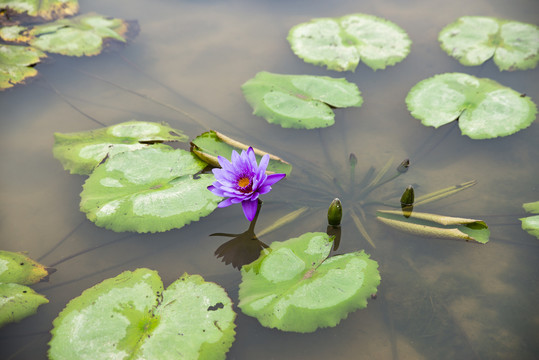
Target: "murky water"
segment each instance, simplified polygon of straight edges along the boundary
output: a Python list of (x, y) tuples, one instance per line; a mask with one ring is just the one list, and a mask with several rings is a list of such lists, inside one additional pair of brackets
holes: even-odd
[[(139, 21), (141, 33), (128, 47), (90, 58), (67, 58), (55, 56), (37, 67), (42, 76), (28, 85), (0, 93), (1, 132), (0, 221), (1, 248), (14, 251), (28, 251), (30, 256), (58, 269), (48, 282), (33, 286), (50, 300), (36, 315), (0, 329), (0, 359), (45, 359), (51, 323), (66, 303), (87, 288), (122, 271), (145, 267), (158, 270), (166, 286), (185, 272), (222, 284), (236, 304), (240, 272), (216, 259), (213, 251), (227, 239), (208, 236), (215, 232), (238, 233), (249, 227), (239, 206), (216, 210), (213, 214), (182, 229), (159, 234), (118, 234), (97, 227), (78, 211), (83, 176), (69, 175), (52, 155), (53, 133), (89, 130), (100, 127), (93, 119), (108, 125), (130, 120), (165, 121), (194, 138), (209, 127), (289, 160), (295, 166), (292, 175), (265, 197), (257, 228), (261, 229), (298, 206), (309, 206), (308, 216), (260, 239), (268, 244), (312, 231), (326, 231), (325, 209), (334, 197), (341, 196), (345, 213), (340, 253), (364, 249), (379, 263), (382, 281), (377, 298), (365, 309), (352, 313), (336, 327), (309, 334), (286, 333), (261, 327), (257, 320), (238, 312), (236, 340), (228, 354), (228, 359), (352, 359), (530, 359), (537, 358), (539, 329), (539, 241), (522, 230), (518, 218), (525, 216), (521, 203), (539, 200), (539, 127), (537, 121), (525, 130), (506, 138), (479, 141), (460, 135), (459, 129), (451, 124), (436, 130), (423, 126), (407, 112), (404, 97), (416, 82), (442, 72), (461, 72), (492, 79), (523, 93), (539, 104), (539, 69), (501, 74), (491, 61), (479, 67), (464, 67), (441, 51), (436, 35), (447, 24), (464, 15), (484, 15), (537, 23), (539, 7), (538, 1), (235, 1), (81, 1), (81, 13), (92, 12)], [(388, 159), (411, 158), (411, 170), (373, 195), (375, 199), (401, 190), (412, 183), (418, 195), (473, 179), (479, 184), (453, 197), (423, 207), (422, 211), (484, 219), (491, 227), (491, 240), (487, 245), (414, 237), (386, 228), (373, 217), (375, 207), (368, 210), (366, 227), (377, 248), (373, 248), (358, 232), (346, 211), (352, 206), (332, 182), (323, 186), (316, 198), (307, 190), (320, 183), (309, 169), (318, 168), (347, 184), (349, 152), (358, 156), (357, 177), (361, 178), (371, 166), (381, 169)], [(361, 64), (354, 73), (336, 73), (304, 63), (291, 52), (285, 37), (292, 26), (315, 17), (332, 17), (361, 12), (388, 18), (407, 31), (413, 42), (410, 55), (398, 65), (375, 72)], [(280, 73), (342, 76), (357, 84), (364, 98), (364, 106), (336, 111), (336, 125), (323, 130), (285, 130), (252, 115), (239, 86), (262, 70)], [(204, 127), (169, 106), (181, 109), (201, 121)], [(292, 190), (294, 184), (307, 191)]]

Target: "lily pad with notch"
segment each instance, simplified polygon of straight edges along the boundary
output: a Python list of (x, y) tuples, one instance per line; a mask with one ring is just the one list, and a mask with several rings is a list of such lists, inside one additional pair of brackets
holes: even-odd
[(45, 53), (37, 49), (26, 46), (10, 45), (0, 44), (0, 91), (11, 87), (16, 84), (23, 83), (28, 78), (36, 76), (38, 72), (34, 67), (40, 61), (40, 59), (46, 57)]
[(415, 118), (420, 119), (423, 125), (430, 126), (437, 128), (453, 121), (457, 120), (462, 133), (473, 139), (487, 139), (511, 135), (529, 126), (536, 119), (537, 107), (529, 97), (488, 78), (479, 78), (463, 73), (445, 73), (420, 81), (409, 92), (406, 98), (406, 102), (408, 109)]
[(189, 138), (179, 130), (171, 128), (168, 124), (138, 121), (129, 121), (96, 130), (72, 133), (54, 133), (55, 143), (53, 149), (54, 157), (60, 160), (65, 169), (74, 174), (89, 175), (95, 168), (102, 161), (108, 156), (112, 156), (121, 152), (137, 150), (155, 143), (178, 141), (185, 142)]
[(115, 277), (106, 280), (86, 290), (78, 297), (70, 301), (54, 321), (49, 352), (49, 359), (148, 359), (224, 359), (235, 338), (235, 314), (232, 308), (232, 303), (225, 290), (217, 284), (205, 281), (201, 276), (184, 274), (164, 290), (162, 281), (156, 271), (142, 268), (133, 271), (126, 271)]
[(239, 293), (239, 307), (247, 315), (256, 317), (263, 326), (283, 330), (303, 333), (312, 332), (319, 328), (335, 326), (351, 312), (367, 306), (367, 299), (376, 293), (380, 281), (377, 262), (371, 259), (363, 251), (328, 257), (333, 245), (331, 237), (324, 233), (305, 233), (297, 238), (272, 243), (269, 248), (262, 251), (260, 258), (250, 264), (243, 266), (241, 270), (242, 276)]
[(191, 153), (181, 149), (174, 149), (168, 146), (159, 144), (133, 151), (119, 153), (109, 158), (95, 169), (83, 185), (80, 208), (95, 225), (115, 231), (160, 232), (182, 227), (214, 211), (222, 198), (215, 195), (206, 189), (215, 181), (213, 174), (197, 174), (208, 165)]
[(11, 42), (23, 42), (43, 51), (70, 56), (90, 56), (100, 54), (106, 42), (113, 40), (125, 44), (129, 38), (135, 37), (138, 33), (138, 25), (135, 21), (130, 22), (115, 18), (109, 18), (98, 14), (90, 13), (72, 18), (61, 19), (47, 24), (24, 26), (8, 26), (0, 29), (0, 39)]
[(469, 66), (481, 65), (491, 57), (500, 70), (506, 70), (510, 71), (530, 69), (535, 67), (539, 61), (539, 27), (534, 25), (510, 20), (479, 16), (463, 16), (453, 23), (446, 26), (439, 34), (438, 40), (440, 41), (442, 49), (449, 55), (457, 59), (462, 65)]
[[(530, 234), (538, 238), (539, 240), (539, 215), (529, 216), (524, 218), (520, 218), (522, 225), (522, 229), (527, 231)], [(523, 204), (523, 208), (528, 212), (534, 214), (539, 214), (539, 200), (535, 202), (532, 202)]]
[(287, 38), (295, 54), (306, 62), (316, 65), (326, 66), (329, 70), (344, 71), (354, 71), (360, 60), (374, 70), (383, 69), (387, 66), (395, 65), (406, 57), (410, 50), (411, 41), (406, 32), (393, 22), (376, 16), (365, 14), (352, 14), (337, 18), (319, 18), (295, 26), (291, 29)]
[[(202, 160), (216, 167), (220, 166), (217, 156), (221, 156), (231, 161), (231, 155), (234, 150), (239, 153), (243, 150), (247, 150), (249, 146), (235, 140), (219, 132), (211, 130), (196, 137), (192, 142), (192, 152), (196, 154)], [(292, 165), (280, 158), (272, 154), (269, 154), (259, 149), (253, 148), (258, 164), (262, 156), (268, 154), (270, 158), (267, 168), (267, 173), (284, 173), (288, 176), (292, 170)]]
[(484, 221), (475, 219), (452, 217), (427, 213), (413, 212), (403, 215), (403, 211), (389, 210), (377, 210), (377, 219), (383, 223), (396, 229), (416, 235), (437, 238), (471, 240), (485, 245), (489, 241), (490, 231), (487, 225)]
[(311, 129), (328, 127), (334, 124), (334, 113), (331, 107), (361, 107), (363, 100), (359, 90), (356, 85), (343, 78), (338, 79), (324, 76), (292, 75), (275, 74), (263, 71), (242, 85), (242, 90), (247, 101), (253, 109), (253, 114), (263, 117), (270, 123), (278, 124), (284, 128)]

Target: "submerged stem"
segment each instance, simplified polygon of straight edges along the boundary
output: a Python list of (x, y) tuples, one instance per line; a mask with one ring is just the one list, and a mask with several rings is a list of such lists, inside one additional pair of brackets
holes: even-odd
[(367, 232), (364, 226), (361, 221), (352, 208), (351, 210), (350, 208), (350, 214), (356, 226), (365, 239), (366, 239), (373, 248), (377, 248), (376, 247), (373, 241)]

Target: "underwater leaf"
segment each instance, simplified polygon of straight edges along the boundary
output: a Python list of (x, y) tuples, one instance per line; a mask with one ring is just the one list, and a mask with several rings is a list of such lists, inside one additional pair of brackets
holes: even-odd
[[(522, 223), (522, 229), (526, 231), (539, 239), (539, 215), (534, 215), (536, 216), (531, 216), (520, 219)], [(523, 204), (524, 209), (528, 212), (535, 214), (539, 214), (539, 201), (535, 201), (537, 202), (532, 202)]]
[(10, 19), (19, 15), (23, 15), (33, 17), (39, 17), (45, 20), (55, 19), (73, 15), (77, 13), (79, 9), (78, 0), (0, 0), (0, 8), (5, 9), (8, 13)]
[(360, 107), (363, 101), (357, 86), (343, 78), (337, 79), (323, 76), (291, 75), (276, 74), (263, 71), (242, 85), (242, 90), (246, 99), (254, 110), (253, 114), (263, 117), (270, 123), (278, 124), (285, 128), (291, 128), (308, 129), (328, 127), (334, 124), (334, 114), (331, 107), (347, 107), (351, 106)]
[(457, 239), (472, 240), (484, 244), (489, 241), (490, 230), (484, 221), (473, 219), (452, 217), (426, 213), (413, 212), (406, 217), (404, 216), (402, 211), (394, 210), (377, 210), (377, 219), (386, 224), (399, 230), (417, 235), (438, 238)]
[(202, 174), (194, 176), (208, 165), (191, 153), (180, 149), (175, 150), (165, 145), (155, 145), (132, 151), (119, 153), (107, 159), (104, 163), (97, 167), (85, 182), (81, 196), (80, 208), (95, 225), (116, 231), (159, 232), (181, 227), (211, 213), (222, 198), (214, 195), (206, 188), (215, 181), (213, 174)]
[[(216, 157), (221, 156), (231, 160), (231, 155), (233, 150), (239, 153), (243, 150), (247, 150), (249, 146), (234, 140), (216, 131), (211, 130), (200, 135), (192, 141), (192, 151), (200, 158), (204, 161), (216, 167), (220, 167), (220, 165)], [(292, 170), (292, 165), (275, 155), (269, 154), (270, 158), (267, 168), (267, 172), (272, 173), (284, 173), (288, 176)], [(261, 150), (253, 148), (257, 159), (257, 163), (259, 163), (262, 156), (268, 153)]]
[(411, 41), (405, 31), (392, 22), (376, 16), (365, 14), (354, 14), (336, 18), (319, 18), (295, 26), (291, 29), (287, 38), (295, 54), (308, 63), (326, 66), (329, 70), (344, 71), (354, 71), (360, 60), (374, 70), (381, 69), (395, 64), (403, 60), (409, 53)]
[(95, 167), (107, 157), (121, 152), (137, 150), (146, 147), (150, 144), (155, 143), (174, 141), (187, 141), (188, 137), (179, 130), (171, 128), (165, 123), (160, 123), (137, 121), (129, 121), (96, 130), (72, 133), (54, 133), (55, 143), (53, 149), (54, 157), (60, 160), (65, 169), (74, 174), (89, 175)]
[(22, 83), (27, 78), (37, 75), (37, 71), (33, 66), (40, 62), (40, 58), (47, 56), (44, 53), (34, 48), (25, 46), (8, 45), (0, 44), (0, 91), (4, 89), (9, 88), (18, 83)]
[(72, 18), (62, 19), (49, 23), (27, 27), (21, 26), (11, 26), (0, 29), (0, 38), (6, 41), (10, 41), (25, 42), (36, 48), (48, 52), (71, 56), (90, 56), (100, 54), (103, 48), (105, 40), (115, 40), (123, 43), (127, 42), (127, 34), (130, 29), (134, 32), (138, 31), (137, 25), (132, 22), (127, 22), (121, 19), (112, 18), (108, 18), (101, 15), (91, 13)]
[(0, 250), (0, 283), (15, 283), (23, 285), (29, 285), (37, 283), (46, 279), (49, 274), (49, 269), (27, 256), (23, 253), (6, 251)]
[(440, 41), (442, 49), (449, 55), (457, 59), (462, 65), (469, 66), (480, 65), (492, 57), (500, 70), (522, 70), (534, 68), (539, 61), (539, 27), (534, 25), (515, 21), (479, 16), (463, 16), (453, 23), (445, 27), (439, 34), (438, 40)]
[(41, 305), (50, 302), (42, 295), (37, 293), (32, 289), (24, 285), (13, 283), (0, 283), (0, 327), (12, 322), (17, 322), (37, 312), (37, 308)]
[(157, 359), (223, 359), (235, 338), (235, 316), (230, 299), (223, 288), (214, 283), (204, 281), (201, 276), (185, 274), (163, 291), (163, 284), (156, 271), (142, 268), (134, 271), (126, 271), (115, 277), (108, 279), (86, 290), (78, 297), (70, 301), (54, 321), (49, 352), (49, 359)]
[(406, 102), (408, 109), (415, 118), (420, 119), (423, 125), (432, 126), (436, 128), (458, 119), (458, 124), (462, 133), (473, 139), (486, 139), (510, 135), (531, 125), (535, 118), (537, 111), (537, 107), (528, 97), (500, 84), (493, 80), (485, 78), (478, 78), (462, 73), (447, 73), (434, 76), (419, 82), (410, 90), (406, 98)]
[(256, 317), (263, 326), (281, 330), (305, 333), (314, 331), (320, 327), (334, 327), (351, 312), (367, 306), (367, 298), (376, 293), (380, 280), (377, 261), (372, 260), (363, 251), (328, 257), (333, 245), (332, 240), (326, 233), (305, 233), (302, 236), (285, 241), (272, 243), (269, 249), (263, 250), (259, 259), (241, 268), (242, 280), (239, 292), (239, 306), (245, 314)]

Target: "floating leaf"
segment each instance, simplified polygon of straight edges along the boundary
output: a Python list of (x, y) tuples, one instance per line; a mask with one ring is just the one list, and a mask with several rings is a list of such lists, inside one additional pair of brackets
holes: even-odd
[[(200, 135), (192, 141), (192, 151), (200, 158), (204, 161), (216, 167), (220, 166), (216, 156), (221, 156), (231, 160), (232, 151), (235, 150), (239, 153), (243, 150), (247, 150), (249, 146), (234, 140), (216, 131), (211, 130)], [(289, 163), (274, 155), (269, 154), (270, 160), (267, 168), (267, 172), (274, 173), (284, 173), (288, 176), (292, 170), (292, 167)], [(257, 163), (259, 163), (262, 156), (268, 153), (253, 148), (257, 159)]]
[[(520, 219), (522, 223), (522, 229), (526, 231), (539, 239), (539, 215), (534, 215), (536, 216), (531, 216)], [(533, 202), (523, 204), (524, 209), (528, 212), (535, 214), (539, 214), (539, 201)]]
[(188, 137), (179, 130), (171, 128), (165, 123), (158, 123), (138, 121), (131, 121), (96, 130), (65, 134), (55, 133), (55, 143), (53, 149), (54, 156), (61, 161), (65, 169), (75, 174), (87, 175), (91, 173), (97, 165), (103, 161), (107, 156), (112, 156), (121, 152), (137, 150), (146, 147), (150, 144), (171, 141), (187, 141)]
[(399, 230), (418, 235), (439, 238), (472, 240), (484, 244), (488, 242), (490, 233), (488, 227), (484, 221), (473, 219), (452, 217), (426, 213), (413, 212), (407, 217), (404, 216), (402, 211), (384, 210), (377, 210), (377, 219), (386, 224)]
[(47, 56), (44, 53), (34, 48), (25, 46), (7, 45), (0, 44), (0, 90), (9, 88), (18, 83), (22, 83), (27, 78), (37, 75), (37, 71), (33, 66), (40, 62), (40, 58)]
[(4, 251), (0, 249), (0, 283), (15, 283), (23, 285), (29, 285), (37, 283), (43, 280), (50, 274), (46, 267), (30, 258), (23, 253)]
[(17, 322), (36, 313), (39, 306), (49, 302), (43, 295), (37, 293), (32, 289), (26, 286), (13, 283), (0, 283), (0, 327), (12, 322)]
[(106, 280), (86, 290), (78, 297), (70, 301), (53, 323), (52, 338), (49, 351), (50, 359), (166, 359), (225, 359), (225, 355), (234, 340), (235, 332), (235, 314), (232, 308), (232, 304), (224, 289), (214, 283), (206, 282), (201, 276), (185, 274), (163, 291), (163, 284), (157, 272), (143, 268), (132, 271), (126, 271), (115, 277)]
[(88, 218), (99, 226), (116, 231), (159, 232), (181, 227), (211, 213), (216, 207), (221, 198), (212, 194), (207, 188), (215, 180), (213, 174), (203, 174), (192, 176), (208, 165), (191, 153), (180, 149), (175, 150), (165, 145), (154, 146), (116, 154), (95, 169), (86, 181), (81, 194), (81, 211), (85, 212)]
[(534, 68), (539, 60), (539, 27), (521, 22), (480, 16), (464, 16), (444, 28), (440, 33), (438, 38), (441, 44), (442, 49), (455, 58), (463, 65), (470, 66), (480, 65), (492, 57), (495, 63), (499, 67), (500, 71), (505, 70), (513, 71), (518, 69), (522, 70)]
[(490, 79), (476, 77), (461, 73), (445, 73), (423, 80), (416, 84), (409, 92), (406, 98), (406, 103), (411, 114), (416, 118), (420, 119), (424, 125), (429, 126), (439, 127), (457, 119), (462, 133), (474, 139), (486, 139), (510, 135), (529, 126), (535, 119), (538, 107), (527, 97)]
[(5, 10), (8, 14), (7, 18), (12, 19), (13, 17), (17, 17), (21, 15), (33, 17), (39, 17), (45, 20), (55, 19), (73, 15), (77, 13), (79, 9), (78, 0), (0, 0), (0, 7)]
[(337, 18), (319, 18), (295, 26), (291, 29), (287, 38), (295, 54), (308, 63), (326, 66), (329, 70), (344, 71), (354, 71), (360, 60), (370, 67), (375, 70), (384, 68), (395, 64), (403, 60), (409, 53), (411, 41), (405, 31), (392, 22), (372, 15), (364, 14), (353, 14)]
[(328, 258), (332, 245), (332, 240), (326, 233), (306, 233), (299, 237), (282, 242), (273, 242), (269, 249), (263, 251), (259, 259), (242, 267), (242, 281), (239, 292), (239, 306), (245, 314), (256, 317), (263, 326), (287, 331), (302, 332), (314, 332), (317, 328), (335, 326), (351, 312), (367, 306), (367, 299), (376, 292), (381, 278), (377, 270), (378, 264), (362, 251), (335, 256)]
[(278, 124), (285, 128), (294, 128), (309, 129), (327, 127), (334, 124), (334, 114), (331, 107), (345, 107), (352, 106), (361, 107), (363, 100), (357, 86), (343, 78), (338, 79), (321, 76), (293, 75), (284, 75), (265, 72), (259, 72), (254, 78), (247, 81), (242, 87), (245, 98), (254, 110), (254, 114), (265, 118), (268, 122)]
[(12, 252), (0, 250), (0, 327), (12, 322), (17, 322), (28, 316), (35, 314), (39, 306), (49, 302), (46, 298), (25, 285), (30, 285), (48, 279), (49, 271), (54, 269), (49, 269), (38, 263), (22, 253), (16, 252)]
[(48, 52), (71, 56), (86, 56), (97, 55), (102, 51), (105, 40), (115, 40), (124, 43), (128, 40), (126, 35), (129, 30), (137, 31), (137, 27), (135, 23), (129, 23), (123, 20), (114, 18), (108, 18), (101, 15), (91, 13), (72, 18), (57, 20), (57, 21), (45, 24), (26, 27), (22, 26), (9, 26), (0, 29), (0, 38), (6, 41), (10, 41), (25, 42), (38, 49)]

